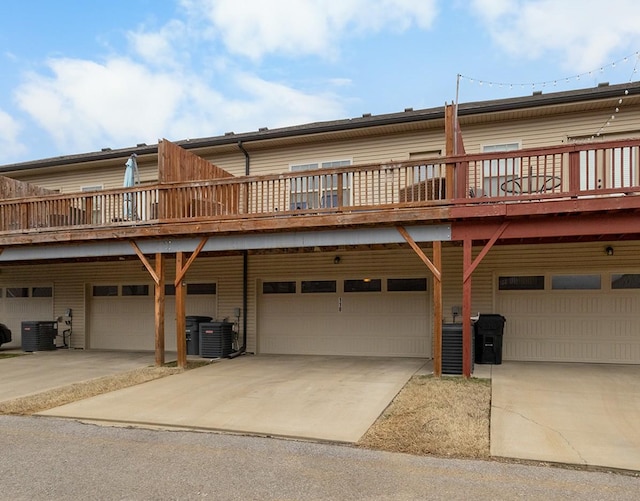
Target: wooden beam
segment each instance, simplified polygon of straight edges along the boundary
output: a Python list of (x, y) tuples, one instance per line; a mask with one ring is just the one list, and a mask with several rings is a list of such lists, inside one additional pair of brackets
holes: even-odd
[(472, 352), (471, 347), (472, 338), (471, 331), (471, 318), (472, 314), (471, 309), (472, 303), (471, 274), (465, 272), (471, 267), (472, 261), (472, 248), (473, 242), (468, 239), (463, 241), (463, 273), (465, 278), (463, 282), (462, 316), (463, 332), (462, 340), (463, 344), (462, 354), (463, 360), (463, 376), (468, 379), (471, 375), (471, 369), (472, 365), (471, 356)]
[(145, 255), (144, 255), (135, 241), (130, 241), (130, 243), (139, 258), (153, 279), (156, 286), (159, 282), (160, 278), (157, 273), (157, 272), (149, 262)]
[(435, 277), (439, 280), (441, 280), (441, 273), (439, 269), (432, 263), (423, 251), (417, 244), (406, 230), (404, 227), (399, 226), (395, 228), (407, 242), (416, 253), (421, 260), (425, 263)]
[(176, 263), (176, 274), (175, 285), (177, 289), (178, 283), (183, 281), (185, 275), (188, 270), (197, 257), (208, 240), (208, 236), (201, 239), (199, 244), (195, 250), (191, 255), (185, 265), (178, 268)]
[(165, 362), (165, 256), (161, 253), (157, 253), (155, 259), (155, 267), (154, 274), (158, 279), (155, 284), (155, 366), (163, 366)]
[[(434, 276), (434, 293), (433, 291), (434, 313), (433, 340), (433, 366), (434, 376), (440, 377), (442, 373), (442, 335), (443, 313), (442, 288), (441, 271), (440, 277)], [(436, 269), (442, 270), (442, 243), (439, 241), (433, 241), (433, 262)]]
[(186, 352), (186, 288), (183, 282), (183, 277), (187, 267), (183, 265), (185, 257), (183, 252), (176, 252), (176, 276), (180, 275), (180, 280), (176, 279), (175, 286), (176, 318), (176, 331), (177, 353), (177, 365), (181, 368), (186, 368), (187, 363)]
[(509, 222), (504, 222), (496, 231), (491, 238), (483, 248), (477, 257), (473, 261), (469, 267), (464, 269), (463, 281), (467, 280), (475, 270), (482, 260), (500, 237), (504, 232), (509, 224)]

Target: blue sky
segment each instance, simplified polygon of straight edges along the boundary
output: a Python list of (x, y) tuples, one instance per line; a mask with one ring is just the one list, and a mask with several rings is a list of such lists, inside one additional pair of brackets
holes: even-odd
[(640, 40), (640, 3), (635, 0), (306, 0), (62, 0), (27, 0), (3, 3), (0, 19), (0, 164), (4, 164), (155, 142), (161, 137), (176, 140), (343, 118), (438, 106), (455, 101), (457, 75), (461, 73), (459, 102), (529, 95), (533, 90), (552, 91), (591, 87), (600, 82), (623, 83), (638, 79)]

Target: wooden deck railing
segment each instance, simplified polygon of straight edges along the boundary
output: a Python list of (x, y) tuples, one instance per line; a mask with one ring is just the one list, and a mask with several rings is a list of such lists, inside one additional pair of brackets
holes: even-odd
[(96, 229), (117, 226), (147, 225), (228, 218), (248, 219), (278, 215), (326, 214), (408, 207), (429, 207), (447, 205), (537, 200), (640, 192), (640, 139), (622, 141), (579, 144), (487, 154), (475, 154), (407, 162), (355, 166), (261, 176), (217, 179), (208, 181), (170, 183), (81, 193), (48, 195), (0, 201), (0, 234), (67, 229)]

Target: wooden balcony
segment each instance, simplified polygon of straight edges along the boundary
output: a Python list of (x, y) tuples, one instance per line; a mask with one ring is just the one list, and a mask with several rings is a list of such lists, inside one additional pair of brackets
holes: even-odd
[(473, 154), (416, 161), (357, 166), (260, 176), (226, 177), (203, 181), (175, 181), (129, 188), (67, 194), (54, 194), (8, 199), (0, 201), (0, 236), (3, 246), (27, 244), (237, 232), (288, 231), (299, 229), (325, 229), (363, 225), (382, 225), (456, 221), (490, 216), (558, 214), (562, 212), (635, 210), (640, 208), (640, 196), (640, 139), (579, 144), (487, 154)]

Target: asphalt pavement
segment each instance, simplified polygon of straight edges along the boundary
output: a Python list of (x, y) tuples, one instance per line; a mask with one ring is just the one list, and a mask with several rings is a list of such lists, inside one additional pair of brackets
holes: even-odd
[(366, 450), (349, 446), (224, 434), (98, 426), (51, 418), (0, 416), (0, 446), (2, 465), (2, 498), (16, 500), (123, 500), (213, 499), (220, 500), (390, 500), (466, 499), (481, 500), (509, 499), (636, 500), (640, 491), (640, 478), (616, 473), (585, 471), (485, 461), (457, 460), (415, 456)]

